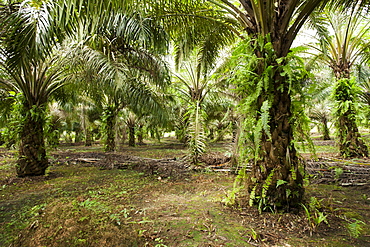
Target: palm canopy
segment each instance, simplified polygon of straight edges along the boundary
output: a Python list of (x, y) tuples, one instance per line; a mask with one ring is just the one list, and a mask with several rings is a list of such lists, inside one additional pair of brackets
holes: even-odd
[[(72, 63), (71, 67), (76, 69), (73, 75), (75, 80), (84, 81), (89, 81), (86, 88), (90, 96), (95, 99), (98, 104), (109, 105), (114, 105), (119, 109), (129, 106), (135, 108), (137, 113), (145, 108), (153, 107), (159, 109), (158, 102), (154, 100), (156, 88), (164, 89), (169, 81), (168, 68), (161, 55), (166, 48), (167, 43), (165, 34), (161, 28), (153, 22), (137, 15), (113, 14), (111, 19), (107, 20), (105, 27), (92, 36), (87, 36), (70, 51), (71, 56), (69, 58)], [(161, 40), (160, 44), (156, 45), (154, 40)], [(145, 112), (151, 112), (147, 108)], [(135, 104), (139, 102), (143, 104)]]
[[(79, 25), (78, 35), (76, 45), (70, 52), (70, 60), (75, 71), (72, 79), (79, 82), (89, 82), (83, 88), (104, 113), (103, 121), (106, 150), (112, 152), (115, 148), (115, 134), (114, 129), (117, 116), (122, 109), (129, 108), (140, 116), (154, 113), (159, 121), (165, 122), (166, 116), (161, 97), (158, 92), (163, 91), (169, 81), (167, 65), (162, 58), (162, 54), (167, 48), (167, 41), (165, 31), (152, 20), (135, 13), (113, 13), (104, 23), (103, 28), (96, 29), (92, 35), (83, 24)], [(83, 23), (88, 20), (82, 20)]]
[(175, 53), (175, 63), (179, 66), (182, 61), (190, 58), (194, 49), (198, 49), (198, 66), (203, 67), (202, 72), (207, 73), (214, 65), (221, 49), (226, 46), (231, 44), (236, 38), (235, 34), (239, 34), (240, 28), (238, 22), (225, 11), (213, 5), (210, 1), (198, 0), (185, 1), (181, 0), (163, 0), (154, 2), (151, 8), (147, 9), (148, 13), (156, 19), (160, 20), (161, 24), (172, 39)]
[(368, 18), (364, 16), (362, 12), (354, 9), (348, 13), (335, 11), (326, 11), (320, 14), (322, 15), (320, 25), (328, 27), (328, 29), (318, 29), (318, 43), (315, 45), (310, 45), (314, 52), (316, 59), (325, 63), (332, 69), (336, 78), (349, 78), (352, 66), (356, 64), (361, 64), (369, 60), (369, 55), (367, 51), (370, 47), (370, 43), (368, 40), (368, 31), (370, 24)]
[(3, 7), (2, 17), (4, 21), (2, 28), (2, 35), (0, 51), (1, 60), (0, 65), (2, 73), (0, 77), (0, 83), (9, 90), (22, 93), (29, 105), (34, 105), (39, 106), (45, 103), (48, 97), (63, 84), (60, 78), (63, 71), (63, 65), (58, 58), (63, 57), (63, 54), (52, 50), (55, 46), (57, 41), (57, 36), (55, 36), (55, 24), (52, 19), (51, 14), (52, 3), (46, 3), (36, 7), (31, 1), (26, 1), (21, 4), (16, 4), (12, 5), (7, 8)]
[[(150, 51), (157, 50), (164, 51), (165, 42), (163, 32), (151, 19), (141, 18), (139, 11), (133, 9), (130, 1), (120, 2), (122, 1), (36, 1), (28, 0), (17, 4), (8, 4), (1, 7), (0, 19), (5, 23), (1, 27), (0, 54), (1, 70), (0, 83), (9, 90), (20, 92), (24, 97), (23, 110), (27, 112), (21, 135), (22, 141), (20, 146), (19, 175), (23, 176), (44, 174), (48, 162), (46, 157), (43, 136), (43, 118), (34, 118), (33, 109), (39, 109), (39, 116), (43, 116), (43, 111), (50, 96), (70, 80), (61, 80), (62, 72), (71, 68), (71, 64), (59, 63), (54, 55), (60, 55), (64, 58), (69, 58), (71, 53), (59, 53), (67, 38), (75, 39), (79, 37), (80, 44), (97, 50), (110, 63), (116, 63), (115, 57), (120, 56), (118, 63), (122, 64), (123, 58), (127, 59), (132, 67), (140, 70), (159, 85), (166, 74), (160, 67), (161, 63), (150, 55)], [(114, 66), (107, 66), (108, 62), (99, 67), (106, 77), (103, 81), (108, 82), (116, 79), (117, 70), (121, 76), (124, 70), (129, 71), (130, 67)], [(35, 131), (30, 131), (32, 127)]]
[(197, 69), (196, 61), (187, 61), (183, 62), (180, 68), (180, 73), (174, 75), (176, 78), (174, 82), (174, 86), (181, 95), (178, 96), (184, 97), (185, 101), (195, 102), (196, 101), (202, 102), (206, 96), (210, 87), (210, 81), (204, 76), (201, 77)]
[[(234, 20), (227, 19), (230, 28), (239, 35), (245, 31), (248, 35), (255, 38), (259, 35), (263, 36), (270, 35), (273, 45), (278, 57), (283, 57), (287, 55), (294, 40), (301, 29), (313, 11), (323, 7), (328, 4), (333, 8), (337, 8), (341, 6), (351, 7), (356, 5), (360, 7), (367, 6), (370, 2), (369, 0), (361, 0), (357, 1), (347, 0), (337, 0), (333, 1), (327, 0), (286, 0), (282, 1), (264, 0), (239, 0), (239, 5), (236, 1), (220, 0), (209, 0), (210, 4), (214, 6), (219, 13), (227, 12)], [(235, 25), (236, 20), (239, 25)]]
[(328, 26), (328, 31), (321, 29), (318, 30), (319, 36), (318, 44), (310, 46), (316, 53), (314, 57), (320, 61), (324, 62), (329, 66), (336, 78), (333, 89), (332, 97), (334, 101), (334, 113), (336, 126), (338, 130), (340, 152), (343, 156), (352, 157), (358, 156), (359, 157), (368, 155), (368, 149), (363, 141), (361, 140), (356, 121), (357, 109), (357, 100), (358, 88), (355, 81), (349, 78), (353, 75), (352, 71), (353, 65), (360, 65), (369, 60), (368, 50), (370, 45), (367, 38), (368, 34), (369, 21), (357, 7), (345, 12), (331, 11), (322, 13), (323, 18), (318, 18), (323, 22), (321, 26)]
[(54, 7), (54, 3), (50, 1), (43, 3), (36, 3), (33, 1), (26, 1), (16, 4), (11, 4), (6, 6), (2, 6), (1, 18), (4, 23), (1, 28), (2, 36), (2, 55), (7, 58), (7, 66), (11, 69), (18, 67), (27, 67), (36, 61), (45, 60), (58, 38), (56, 30), (57, 26), (52, 15)]
[(255, 1), (245, 0), (240, 0), (240, 5), (238, 6), (235, 2), (224, 0), (212, 0), (211, 2), (227, 11), (236, 19), (237, 19), (242, 29), (245, 30), (248, 35), (255, 38), (259, 35), (263, 36), (270, 35), (273, 45), (278, 57), (282, 57), (286, 56), (293, 42), (299, 31), (311, 13), (318, 5), (326, 3), (328, 0), (310, 0), (306, 1), (288, 0), (276, 2), (277, 1), (265, 1), (259, 0)]

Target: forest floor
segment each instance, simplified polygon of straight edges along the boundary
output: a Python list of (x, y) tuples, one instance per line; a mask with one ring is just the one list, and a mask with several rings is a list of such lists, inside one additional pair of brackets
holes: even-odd
[(228, 170), (226, 157), (230, 146), (227, 142), (212, 145), (212, 154), (206, 158), (209, 162), (200, 169), (195, 169), (181, 162), (186, 153), (184, 147), (173, 140), (167, 139), (158, 144), (151, 144), (130, 148), (125, 146), (121, 151), (113, 153), (104, 153), (98, 144), (91, 147), (62, 145), (59, 149), (50, 152), (51, 165), (46, 176), (23, 178), (17, 178), (15, 174), (15, 151), (0, 149), (0, 246), (34, 247), (43, 246), (89, 246), (94, 247), (109, 246), (154, 246), (158, 247), (173, 246), (315, 246), (370, 246), (370, 159), (345, 160), (336, 155), (336, 149), (332, 141), (316, 141), (315, 145), (318, 151), (318, 160), (312, 161), (309, 153), (300, 153), (308, 160), (307, 167), (311, 182), (306, 187), (306, 206), (308, 211), (303, 210), (298, 213), (260, 212), (255, 208), (227, 207), (225, 203), (229, 202), (236, 175)]

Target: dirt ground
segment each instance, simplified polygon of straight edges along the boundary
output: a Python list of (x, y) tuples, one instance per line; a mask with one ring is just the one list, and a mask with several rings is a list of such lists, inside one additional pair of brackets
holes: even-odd
[(236, 175), (228, 165), (229, 158), (223, 154), (227, 146), (220, 144), (213, 153), (204, 158), (203, 167), (195, 169), (182, 161), (186, 153), (181, 145), (169, 143), (124, 149), (114, 153), (105, 153), (98, 147), (67, 146), (51, 153), (51, 166), (47, 176), (24, 178), (17, 178), (11, 165), (14, 161), (13, 152), (0, 149), (0, 233), (0, 246), (186, 246), (370, 246), (370, 169), (369, 160), (344, 160), (334, 154), (320, 154), (320, 159), (313, 161), (306, 156), (311, 182), (306, 188), (306, 206), (308, 211), (303, 210), (298, 213), (261, 213), (255, 208), (238, 208), (225, 206), (231, 193)]

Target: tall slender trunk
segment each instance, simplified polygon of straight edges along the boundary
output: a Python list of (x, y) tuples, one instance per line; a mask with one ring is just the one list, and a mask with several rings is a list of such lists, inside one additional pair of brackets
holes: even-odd
[(92, 146), (92, 135), (91, 131), (89, 127), (88, 120), (89, 122), (86, 111), (85, 106), (82, 106), (82, 113), (81, 117), (82, 127), (84, 134), (84, 145), (87, 146)]
[(114, 113), (112, 112), (114, 111), (110, 111), (110, 113), (107, 117), (106, 115), (106, 136), (105, 151), (107, 152), (111, 152), (115, 151), (116, 146), (115, 139), (115, 130), (114, 132), (115, 124), (115, 120), (116, 118)]
[(20, 135), (19, 156), (17, 163), (16, 170), (19, 177), (31, 176), (40, 175), (44, 175), (49, 163), (46, 154), (44, 136), (44, 128), (43, 108), (36, 108), (40, 110), (35, 114), (30, 114), (30, 107), (24, 106), (24, 109), (26, 109), (26, 117), (25, 117)]
[(84, 145), (87, 146), (92, 146), (92, 133), (90, 129), (89, 128), (85, 128), (85, 129), (84, 133), (85, 132), (84, 136), (85, 134), (85, 138)]
[[(261, 210), (281, 208), (288, 210), (292, 208), (297, 208), (302, 201), (304, 193), (303, 182), (303, 176), (299, 170), (300, 162), (297, 156), (296, 150), (293, 144), (293, 130), (291, 120), (291, 99), (286, 79), (276, 74), (273, 89), (268, 93), (274, 97), (269, 111), (269, 121), (270, 135), (263, 131), (260, 144), (260, 150), (252, 169), (248, 182), (248, 190), (250, 193), (250, 204), (255, 204), (261, 206)], [(266, 96), (261, 94), (258, 108), (261, 109)]]
[(326, 117), (325, 116), (322, 120), (323, 135), (323, 139), (325, 140), (329, 140), (331, 139), (330, 136), (330, 131), (328, 125), (328, 121)]
[(122, 129), (120, 130), (121, 136), (120, 135), (121, 142), (120, 140), (121, 144), (125, 144), (125, 143), (127, 139), (127, 126), (125, 125), (123, 125)]
[(323, 139), (326, 140), (330, 140), (330, 131), (328, 125), (328, 120), (325, 116), (325, 118), (323, 118), (321, 122), (322, 122), (322, 127)]
[(143, 126), (144, 125), (140, 124), (138, 126), (138, 132), (137, 136), (138, 142), (139, 145), (143, 145), (144, 143), (144, 135), (143, 130), (144, 132), (143, 127)]
[(135, 127), (134, 125), (130, 125), (128, 126), (129, 130), (129, 140), (128, 145), (132, 147), (136, 146), (135, 145)]

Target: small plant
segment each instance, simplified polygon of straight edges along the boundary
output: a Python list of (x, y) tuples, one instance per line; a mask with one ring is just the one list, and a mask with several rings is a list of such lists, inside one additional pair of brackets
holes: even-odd
[(156, 238), (154, 241), (158, 243), (154, 246), (157, 247), (167, 247), (167, 245), (163, 244), (163, 239), (161, 238)]
[(338, 167), (334, 169), (335, 173), (334, 177), (337, 181), (343, 173), (345, 171), (340, 167)]
[(233, 185), (233, 189), (230, 191), (228, 193), (224, 199), (221, 201), (227, 206), (233, 206), (236, 204), (236, 200), (239, 193), (244, 187), (242, 184), (242, 182), (246, 175), (246, 171), (245, 169), (241, 169), (240, 168), (239, 173), (235, 180)]
[(362, 194), (361, 198), (362, 196), (362, 198), (365, 202), (369, 200), (369, 199), (366, 194)]
[(109, 217), (111, 221), (118, 225), (119, 226), (121, 225), (121, 221), (120, 218), (118, 214), (111, 214)]
[(258, 241), (260, 239), (260, 235), (252, 228), (250, 226), (250, 230), (249, 232), (250, 236), (250, 240)]
[(341, 218), (347, 222), (347, 223), (346, 227), (348, 232), (350, 236), (350, 237), (354, 238), (358, 238), (363, 230), (363, 225), (365, 225), (366, 224), (362, 221), (358, 219), (354, 218), (349, 219), (345, 216), (343, 216), (339, 218)]
[(317, 198), (316, 197), (312, 197), (311, 196), (309, 205), (308, 209), (305, 205), (302, 204), (303, 209), (304, 207), (305, 212), (308, 222), (310, 229), (310, 233), (312, 236), (312, 233), (317, 231), (318, 226), (323, 222), (327, 223), (328, 225), (327, 216), (322, 212), (318, 210), (321, 208), (321, 201), (317, 200)]
[(145, 232), (148, 231), (144, 229), (140, 229), (139, 231), (138, 229), (138, 235), (139, 237), (143, 237)]

